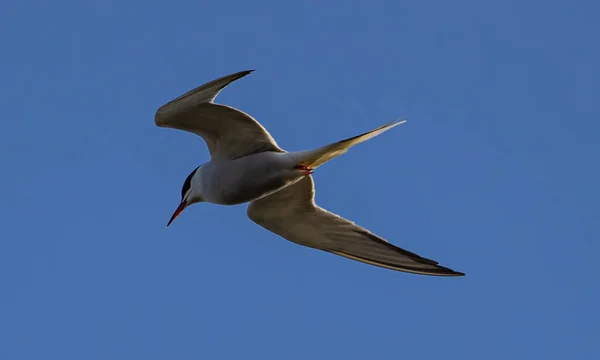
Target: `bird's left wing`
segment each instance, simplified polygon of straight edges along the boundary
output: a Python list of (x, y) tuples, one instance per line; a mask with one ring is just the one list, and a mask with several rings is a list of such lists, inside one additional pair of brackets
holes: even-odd
[(250, 204), (247, 211), (248, 217), (261, 226), (295, 243), (322, 250), (362, 262), (377, 266), (394, 270), (425, 275), (444, 276), (461, 276), (465, 274), (440, 266), (436, 262), (395, 246), (378, 236), (346, 219), (340, 217), (317, 206), (314, 201), (314, 184), (311, 176), (307, 176), (298, 182), (264, 198), (255, 201)]
[(235, 108), (214, 103), (214, 100), (221, 90), (232, 82), (250, 74), (253, 70), (249, 70), (228, 75), (212, 81), (193, 89), (162, 106), (157, 111), (155, 117), (155, 124), (160, 127), (172, 128), (191, 132), (200, 136), (205, 140), (212, 158), (234, 159), (240, 157), (266, 151), (283, 151), (264, 127), (249, 115)]

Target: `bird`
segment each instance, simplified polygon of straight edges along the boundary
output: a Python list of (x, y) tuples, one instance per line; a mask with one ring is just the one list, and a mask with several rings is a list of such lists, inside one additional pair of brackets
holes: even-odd
[(210, 155), (210, 160), (194, 169), (186, 178), (181, 189), (181, 201), (168, 222), (167, 227), (190, 205), (203, 202), (221, 205), (236, 205), (248, 203), (247, 216), (258, 225), (296, 244), (320, 250), (371, 265), (407, 273), (436, 276), (462, 276), (465, 274), (442, 266), (436, 262), (396, 246), (379, 236), (347, 219), (319, 207), (315, 202), (315, 189), (313, 173), (318, 167), (348, 151), (352, 147), (407, 121), (394, 121), (362, 134), (313, 149), (289, 152), (281, 148), (265, 128), (251, 116), (233, 107), (215, 103), (215, 99), (220, 92), (231, 83), (248, 75), (255, 70), (245, 70), (218, 78), (193, 89), (159, 107), (155, 114), (155, 126), (186, 131), (200, 136), (206, 144)]

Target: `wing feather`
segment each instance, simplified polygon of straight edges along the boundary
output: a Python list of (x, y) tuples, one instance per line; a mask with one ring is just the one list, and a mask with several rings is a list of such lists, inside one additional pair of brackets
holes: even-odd
[(336, 254), (351, 259), (377, 266), (399, 271), (426, 275), (443, 276), (460, 276), (464, 274), (439, 265), (437, 262), (400, 248), (350, 221), (317, 206), (314, 202), (314, 183), (310, 175), (300, 181), (269, 196), (252, 202), (248, 208), (248, 217), (259, 225), (295, 243)]
[(201, 136), (205, 141), (212, 158), (220, 158), (232, 159), (266, 151), (273, 151), (284, 152), (264, 127), (249, 115), (235, 108), (213, 103), (216, 97), (228, 84), (249, 74), (254, 70), (248, 70), (225, 76), (207, 83), (189, 91), (164, 105), (157, 110), (155, 117), (155, 124), (160, 127), (172, 128), (187, 131)]

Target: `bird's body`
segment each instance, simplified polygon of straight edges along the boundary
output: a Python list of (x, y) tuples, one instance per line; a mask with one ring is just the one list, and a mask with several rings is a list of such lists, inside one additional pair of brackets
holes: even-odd
[(441, 266), (436, 262), (397, 247), (367, 230), (316, 205), (314, 201), (314, 184), (311, 173), (318, 167), (344, 153), (351, 147), (374, 137), (404, 122), (393, 122), (363, 134), (310, 150), (290, 152), (281, 149), (265, 128), (250, 116), (234, 108), (213, 102), (218, 93), (230, 83), (252, 72), (242, 71), (212, 81), (188, 92), (159, 108), (155, 117), (155, 125), (188, 131), (197, 134), (205, 140), (211, 156), (211, 160), (193, 170), (184, 182), (181, 193), (182, 199), (169, 224), (189, 205), (199, 202), (207, 202), (222, 205), (235, 205), (249, 202), (247, 213), (250, 219), (261, 226), (295, 243), (325, 251), (366, 263), (395, 270), (426, 275), (449, 276), (459, 276), (463, 274)]
[(234, 159), (214, 159), (200, 166), (192, 178), (192, 186), (197, 186), (203, 197), (204, 201), (221, 205), (235, 205), (253, 201), (273, 193), (296, 182), (306, 175), (304, 170), (294, 169), (296, 154), (284, 152), (267, 151)]

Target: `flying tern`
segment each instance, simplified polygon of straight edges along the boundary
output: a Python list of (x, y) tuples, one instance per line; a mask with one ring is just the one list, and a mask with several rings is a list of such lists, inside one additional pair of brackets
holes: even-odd
[(343, 154), (351, 147), (381, 134), (405, 121), (391, 122), (366, 133), (310, 150), (291, 152), (283, 150), (263, 126), (248, 114), (229, 106), (214, 103), (215, 98), (229, 84), (251, 73), (253, 69), (228, 75), (209, 82), (194, 89), (161, 106), (154, 115), (156, 126), (187, 131), (199, 135), (206, 142), (210, 155), (210, 160), (194, 169), (186, 179), (181, 190), (181, 202), (168, 222), (167, 228), (186, 207), (196, 203), (205, 202), (222, 205), (235, 205), (249, 202), (246, 215), (257, 224), (282, 237), (297, 244), (325, 251), (365, 263), (402, 272), (438, 276), (460, 276), (464, 274), (439, 265), (434, 261), (398, 247), (360, 226), (320, 207), (314, 201), (315, 192), (312, 174), (318, 167)]

